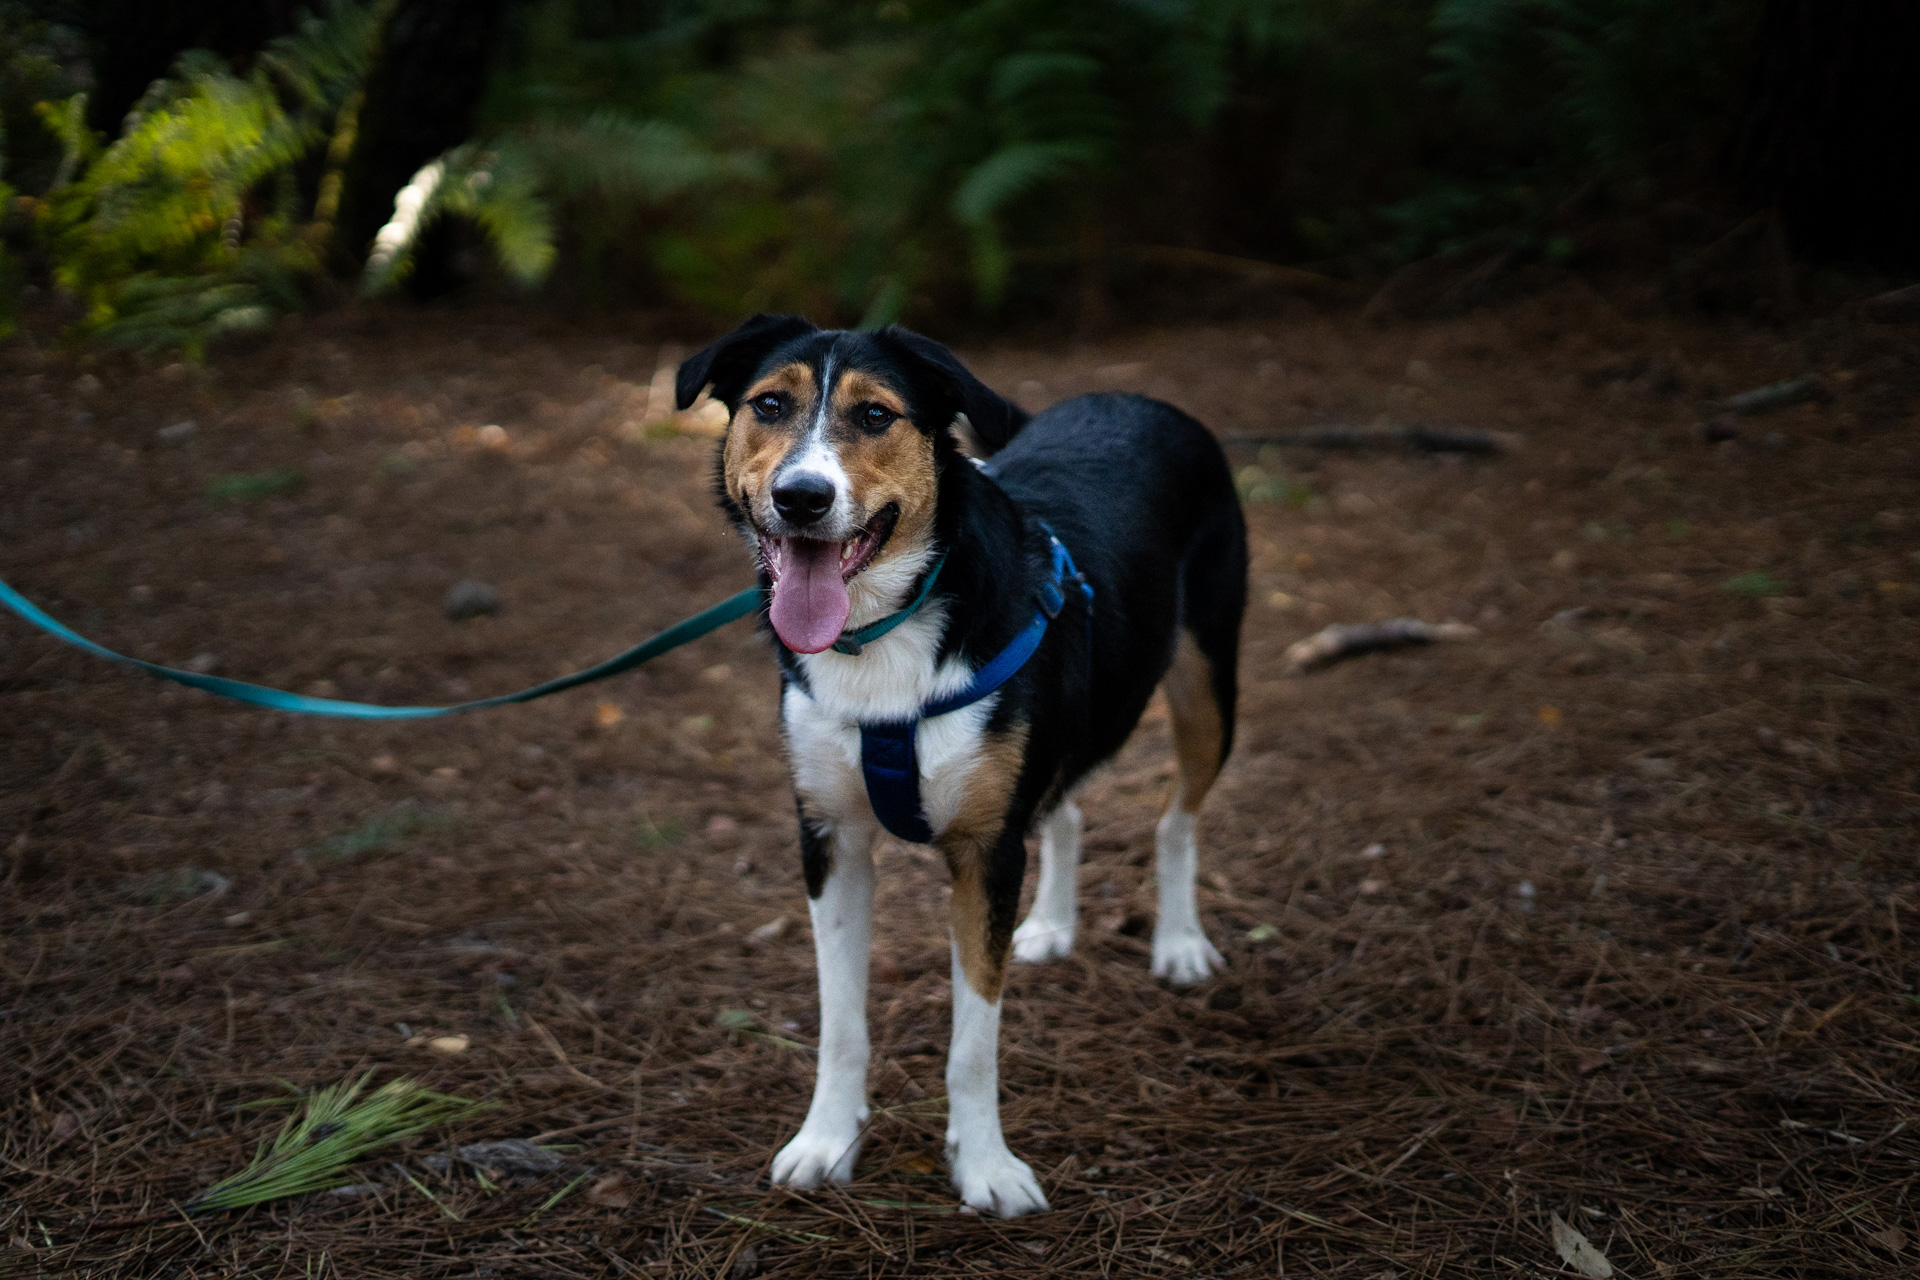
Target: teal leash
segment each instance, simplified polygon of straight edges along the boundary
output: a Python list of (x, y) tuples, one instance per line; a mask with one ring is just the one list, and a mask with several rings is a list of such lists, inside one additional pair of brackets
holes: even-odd
[[(761, 587), (750, 587), (678, 623), (624, 653), (585, 670), (514, 693), (447, 706), (389, 706), (307, 696), (241, 681), (164, 666), (118, 654), (76, 633), (44, 612), (0, 579), (0, 605), (44, 631), (92, 655), (146, 672), (150, 675), (241, 702), (295, 714), (383, 720), (420, 719), (528, 702), (623, 673), (755, 612), (760, 608)], [(921, 590), (907, 607), (857, 631), (845, 633), (832, 647), (838, 652), (855, 656), (917, 612), (929, 597), (946, 559), (943, 551), (926, 576)]]
[(759, 610), (762, 590), (754, 585), (663, 631), (626, 652), (590, 668), (514, 693), (447, 706), (388, 706), (306, 696), (241, 681), (167, 667), (118, 654), (74, 632), (38, 608), (4, 581), (0, 581), (0, 605), (59, 639), (93, 655), (140, 670), (157, 677), (245, 703), (296, 714), (371, 719), (421, 719), (531, 701), (620, 674)]

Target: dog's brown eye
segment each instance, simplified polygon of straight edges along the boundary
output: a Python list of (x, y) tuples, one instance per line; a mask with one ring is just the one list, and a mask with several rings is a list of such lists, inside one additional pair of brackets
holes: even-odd
[(898, 415), (879, 405), (867, 405), (861, 416), (863, 425), (869, 429), (877, 431), (886, 427), (896, 420)]
[(784, 402), (782, 397), (776, 394), (768, 393), (755, 398), (753, 405), (754, 411), (762, 421), (771, 422), (778, 419), (784, 410)]

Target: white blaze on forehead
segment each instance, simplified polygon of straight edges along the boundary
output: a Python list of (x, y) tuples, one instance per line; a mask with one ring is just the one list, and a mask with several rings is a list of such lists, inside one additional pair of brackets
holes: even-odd
[(820, 388), (811, 417), (800, 440), (773, 474), (771, 489), (804, 475), (816, 476), (832, 484), (835, 496), (834, 504), (818, 524), (818, 535), (809, 530), (809, 536), (845, 537), (852, 533), (856, 522), (851, 483), (838, 451), (829, 436), (832, 419), (832, 393), (835, 376), (833, 351), (830, 347), (823, 362), (819, 384)]

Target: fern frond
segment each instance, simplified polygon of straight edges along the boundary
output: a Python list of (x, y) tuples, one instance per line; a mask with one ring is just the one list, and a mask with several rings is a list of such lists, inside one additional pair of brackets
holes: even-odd
[(420, 169), (396, 196), (394, 216), (378, 231), (362, 277), (362, 292), (375, 296), (407, 278), (421, 234), (439, 217), (450, 214), (469, 218), (485, 232), (497, 259), (510, 277), (524, 284), (537, 283), (550, 269), (556, 253), (552, 208), (541, 192), (537, 173), (524, 145), (487, 149), (471, 142), (448, 152)]
[(333, 6), (326, 18), (306, 14), (294, 33), (272, 40), (257, 58), (257, 68), (271, 75), (292, 96), (301, 109), (332, 117), (364, 79), (378, 46), (379, 37), (394, 8), (396, 0), (380, 0), (372, 5), (343, 0)]
[(36, 114), (62, 144), (62, 157), (49, 187), (50, 191), (64, 187), (99, 150), (98, 139), (85, 125), (86, 93), (76, 93), (67, 99), (57, 102), (40, 102), (35, 104)]
[(1017, 143), (1001, 148), (973, 168), (961, 182), (951, 201), (952, 212), (962, 223), (980, 225), (1009, 203), (1043, 183), (1097, 159), (1097, 149), (1087, 142), (1056, 142)]

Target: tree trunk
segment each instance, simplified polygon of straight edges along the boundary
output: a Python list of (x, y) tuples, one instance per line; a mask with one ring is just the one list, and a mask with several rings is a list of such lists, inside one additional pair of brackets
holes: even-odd
[[(400, 0), (382, 35), (380, 50), (368, 78), (355, 147), (347, 166), (335, 238), (336, 249), (356, 265), (363, 261), (374, 234), (392, 216), (394, 196), (426, 162), (472, 136), (476, 110), (493, 67), (493, 57), (504, 5), (502, 0)], [(416, 294), (431, 296), (451, 288), (453, 236), (428, 234), (416, 253), (413, 283)]]
[(1746, 194), (1777, 209), (1798, 257), (1899, 272), (1920, 271), (1920, 5), (1908, 0), (1767, 0), (1759, 30), (1745, 109), (1733, 148), (1734, 171)]
[(153, 82), (167, 75), (181, 52), (204, 48), (243, 65), (271, 39), (291, 32), (306, 5), (299, 0), (257, 0), (239, 5), (215, 0), (82, 0), (66, 18), (56, 6), (43, 6), (52, 20), (73, 22), (85, 37), (94, 81), (88, 103), (88, 126), (113, 138), (120, 134), (125, 116)]

